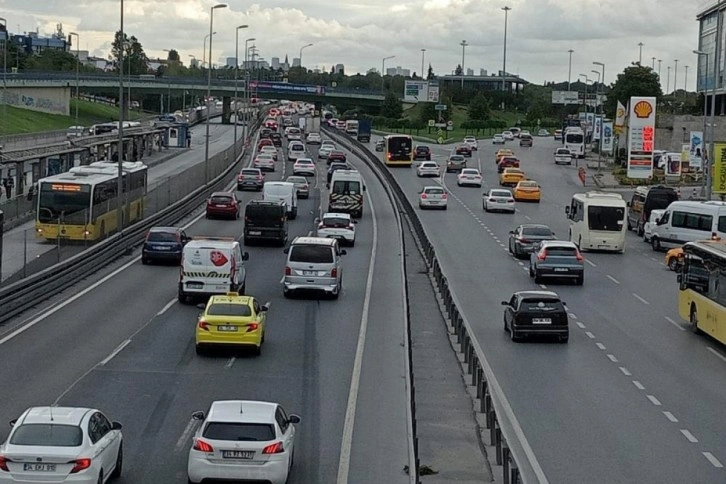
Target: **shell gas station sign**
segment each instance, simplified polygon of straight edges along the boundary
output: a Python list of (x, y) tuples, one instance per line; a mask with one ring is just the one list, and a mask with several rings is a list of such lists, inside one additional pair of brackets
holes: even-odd
[(645, 179), (652, 177), (653, 173), (653, 157), (656, 113), (656, 97), (631, 97), (629, 105), (628, 141), (628, 150), (627, 173), (628, 178)]

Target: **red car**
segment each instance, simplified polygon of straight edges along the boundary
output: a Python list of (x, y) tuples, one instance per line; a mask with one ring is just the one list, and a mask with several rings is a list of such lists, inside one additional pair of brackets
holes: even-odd
[(345, 153), (341, 151), (335, 150), (328, 155), (327, 162), (328, 166), (329, 165), (334, 162), (345, 162), (347, 161)]
[(415, 147), (414, 154), (414, 160), (422, 160), (431, 161), (431, 151), (429, 147), (425, 145), (419, 145)]
[(234, 193), (226, 192), (214, 192), (207, 201), (206, 209), (206, 213), (205, 215), (207, 219), (214, 217), (228, 217), (234, 219), (239, 219), (239, 202)]
[(274, 147), (274, 141), (269, 138), (264, 138), (259, 141), (258, 147), (258, 151), (260, 151), (262, 147), (266, 146), (270, 146)]
[(460, 155), (462, 155), (466, 157), (471, 157), (472, 155), (472, 150), (470, 146), (466, 145), (460, 145), (456, 147), (455, 154)]
[(497, 166), (498, 173), (502, 173), (505, 168), (520, 168), (520, 162), (519, 158), (506, 156), (502, 157)]
[(265, 127), (270, 129), (273, 131), (277, 131), (278, 129), (278, 123), (275, 121), (269, 120), (265, 122)]

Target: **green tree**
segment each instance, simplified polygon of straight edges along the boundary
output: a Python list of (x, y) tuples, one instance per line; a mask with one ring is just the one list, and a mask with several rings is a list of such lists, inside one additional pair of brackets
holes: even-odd
[(167, 60), (171, 62), (177, 62), (177, 64), (180, 60), (180, 57), (178, 51), (174, 49), (170, 49), (168, 53)]
[(403, 112), (402, 103), (398, 96), (393, 91), (388, 91), (381, 107), (381, 116), (388, 118), (397, 119), (401, 117)]
[(135, 36), (128, 37), (125, 32), (121, 39), (121, 32), (117, 30), (112, 45), (112, 51), (111, 55), (116, 64), (116, 71), (118, 71), (118, 58), (123, 46), (124, 63), (123, 68), (125, 73), (136, 75), (145, 74), (149, 72), (149, 61), (141, 45)]
[(461, 65), (462, 64), (458, 64), (455, 70), (455, 75), (460, 76), (463, 74), (463, 69)]
[(618, 100), (625, 106), (632, 96), (650, 96), (659, 98), (663, 95), (659, 78), (652, 68), (636, 65), (625, 68), (622, 73), (618, 74), (617, 80), (612, 86), (607, 94), (607, 100), (604, 106), (606, 114), (610, 117), (614, 118)]
[(426, 79), (428, 80), (432, 80), (436, 78), (432, 67), (431, 64), (429, 64)]
[(481, 91), (472, 98), (468, 108), (468, 116), (469, 120), (487, 120), (490, 116), (490, 107), (488, 98)]
[[(57, 49), (46, 49), (35, 55), (29, 57), (26, 61), (26, 68), (34, 70), (59, 71), (75, 71), (76, 67), (76, 58), (74, 54)], [(10, 67), (10, 62), (7, 63)]]

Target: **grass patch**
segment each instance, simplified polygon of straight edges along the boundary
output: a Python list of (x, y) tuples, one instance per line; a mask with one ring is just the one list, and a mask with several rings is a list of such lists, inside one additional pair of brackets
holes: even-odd
[[(453, 123), (453, 130), (449, 131), (445, 131), (444, 138), (448, 138), (456, 140), (461, 140), (464, 136), (474, 133), (470, 130), (461, 129), (462, 124), (468, 120), (468, 106), (464, 105), (454, 104), (449, 118)], [(522, 117), (519, 113), (509, 111), (491, 110), (491, 119), (504, 121), (509, 126), (515, 126), (516, 121)], [(412, 120), (419, 120), (423, 107), (422, 102), (411, 106), (403, 111), (403, 117)], [(419, 131), (420, 135), (433, 138), (437, 137), (438, 127)], [(501, 130), (485, 130), (484, 136), (491, 136), (496, 132), (501, 132)]]
[[(33, 111), (10, 106), (0, 109), (0, 135), (31, 133), (47, 131), (62, 130), (74, 125), (90, 126), (94, 124), (117, 121), (119, 117), (119, 111), (116, 107), (88, 101), (78, 101), (72, 98), (70, 106), (71, 116), (56, 115)], [(137, 111), (130, 111), (129, 116), (132, 121), (146, 115)], [(76, 103), (78, 103), (78, 123), (75, 119), (75, 111)], [(2, 115), (3, 109), (7, 109), (7, 119)]]

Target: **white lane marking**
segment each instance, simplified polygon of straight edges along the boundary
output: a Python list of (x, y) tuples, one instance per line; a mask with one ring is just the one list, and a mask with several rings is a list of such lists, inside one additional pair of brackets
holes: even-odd
[(99, 363), (100, 366), (104, 366), (123, 350), (127, 345), (131, 343), (131, 339), (128, 339), (124, 341), (115, 349), (104, 359)]
[(668, 411), (664, 411), (663, 413), (667, 419), (673, 423), (677, 423), (678, 421), (678, 420), (672, 413)]
[(574, 313), (570, 312), (568, 312), (568, 315), (570, 318), (577, 319), (577, 317)]
[(646, 300), (637, 294), (636, 293), (632, 293), (633, 296), (637, 299), (643, 303), (647, 305), (650, 305), (650, 303)]
[(647, 397), (651, 402), (652, 403), (657, 406), (661, 406), (661, 403), (655, 396), (651, 395), (646, 395)]
[(520, 266), (524, 266), (524, 262), (520, 261), (518, 261), (518, 263)]
[(597, 267), (597, 265), (588, 259), (585, 259), (585, 262), (589, 264), (589, 265), (593, 267)]
[(585, 334), (591, 339), (595, 339), (595, 335), (591, 332), (587, 331)]
[(683, 327), (683, 326), (671, 318), (667, 316), (665, 316), (665, 319), (670, 323), (677, 327), (679, 330), (684, 331), (687, 329)]
[(525, 219), (530, 220), (532, 220), (530, 216), (526, 215), (525, 214)]
[(526, 267), (522, 266), (521, 268), (525, 271), (528, 271), (529, 270), (528, 267)]
[(585, 329), (586, 327), (583, 323), (578, 321), (577, 323), (576, 321), (577, 326), (582, 329)]
[(621, 366), (620, 368), (619, 366), (620, 371), (626, 376), (632, 376), (631, 372), (626, 368)]
[(500, 247), (505, 247), (505, 244), (501, 243), (499, 243)]
[(190, 438), (194, 431), (196, 426), (197, 421), (193, 419), (190, 419), (187, 425), (178, 440), (175, 446), (175, 452), (180, 452), (185, 445), (186, 441)]
[(726, 356), (723, 355), (712, 347), (707, 347), (708, 352), (709, 351), (719, 358), (724, 361), (726, 361)]
[(231, 357), (225, 365), (225, 369), (230, 369), (233, 365), (236, 360), (236, 357)]
[(606, 275), (606, 277), (616, 284), (620, 285), (620, 282), (612, 276), (610, 275)]
[(373, 237), (369, 268), (367, 278), (358, 338), (345, 416), (337, 477), (337, 484), (347, 484), (348, 480), (351, 457), (352, 443), (361, 373), (367, 333), (368, 320), (375, 265), (377, 253), (378, 227), (375, 211), (370, 192), (366, 191), (371, 213)]
[(605, 351), (603, 350), (607, 350), (606, 349), (605, 345), (599, 342), (597, 342), (596, 345), (599, 349)]
[(313, 232), (312, 230), (308, 232), (308, 237), (312, 236)]
[(539, 284), (539, 286), (543, 289), (547, 289), (547, 286), (544, 284)]
[(689, 442), (694, 443), (698, 443), (698, 439), (687, 429), (680, 429), (680, 431)]
[(163, 315), (166, 311), (170, 309), (172, 306), (178, 302), (178, 298), (174, 298), (168, 302), (157, 314), (157, 316)]
[(723, 464), (710, 452), (701, 452), (704, 456), (714, 467), (719, 468), (723, 468)]
[(612, 354), (607, 354), (608, 360), (609, 358), (612, 362), (617, 363), (618, 361), (618, 359)]
[(645, 390), (645, 387), (638, 381), (637, 380), (633, 380), (632, 382), (634, 385), (634, 386), (640, 390)]

